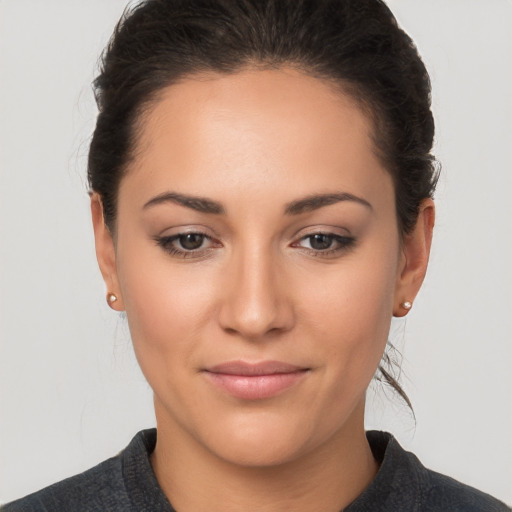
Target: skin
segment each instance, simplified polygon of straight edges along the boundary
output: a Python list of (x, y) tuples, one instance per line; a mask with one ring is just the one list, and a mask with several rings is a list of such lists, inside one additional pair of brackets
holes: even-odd
[[(136, 155), (120, 185), (115, 236), (104, 225), (100, 197), (92, 194), (92, 210), (98, 260), (108, 289), (119, 297), (112, 307), (126, 312), (137, 358), (154, 394), (159, 439), (151, 460), (159, 483), (178, 511), (251, 510), (257, 502), (259, 510), (338, 511), (352, 501), (369, 485), (378, 469), (364, 434), (364, 394), (385, 349), (391, 317), (407, 314), (399, 304), (416, 296), (426, 272), (435, 211), (431, 199), (422, 202), (416, 228), (402, 240), (398, 232), (392, 179), (374, 152), (371, 136), (372, 124), (351, 99), (327, 83), (286, 68), (275, 70), (245, 70), (233, 75), (213, 75), (189, 78), (164, 90), (143, 120)], [(277, 395), (257, 400), (238, 399), (213, 384), (205, 369), (233, 359), (251, 362), (278, 360), (306, 369), (298, 381)], [(184, 255), (169, 254), (169, 248), (180, 248), (179, 240), (160, 246), (154, 239), (189, 231), (207, 234), (200, 249)], [(350, 194), (364, 201), (349, 199), (293, 214), (285, 213), (288, 205), (313, 194)], [(169, 192), (204, 198), (220, 203), (224, 213), (203, 213), (173, 201), (149, 201)], [(329, 249), (319, 251), (310, 235), (324, 232), (343, 238), (327, 238)]]

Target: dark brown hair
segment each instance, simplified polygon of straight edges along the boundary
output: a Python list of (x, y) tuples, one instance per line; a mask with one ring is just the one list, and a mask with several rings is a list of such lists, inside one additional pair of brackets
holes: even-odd
[[(199, 72), (234, 73), (248, 67), (268, 67), (291, 66), (306, 73), (338, 84), (344, 92), (352, 96), (372, 118), (375, 147), (394, 181), (398, 224), (401, 235), (406, 235), (415, 225), (421, 201), (433, 195), (438, 176), (431, 151), (434, 133), (434, 124), (430, 106), (430, 83), (428, 74), (411, 39), (398, 25), (389, 8), (380, 0), (145, 0), (126, 12), (117, 26), (102, 59), (101, 71), (94, 83), (99, 113), (89, 152), (88, 177), (91, 189), (99, 193), (103, 201), (105, 222), (111, 231), (115, 232), (116, 198), (120, 182), (133, 154), (141, 117), (163, 89), (183, 78)], [(409, 403), (408, 399), (393, 376), (380, 365), (381, 376)]]

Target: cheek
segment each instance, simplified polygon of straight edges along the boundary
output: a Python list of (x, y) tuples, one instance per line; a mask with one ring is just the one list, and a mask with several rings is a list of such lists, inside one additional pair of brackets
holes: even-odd
[(180, 367), (184, 366), (190, 359), (206, 324), (212, 316), (215, 301), (212, 292), (211, 280), (203, 272), (199, 278), (194, 265), (170, 263), (166, 255), (157, 253), (154, 247), (135, 248), (128, 242), (117, 252), (123, 256), (118, 261), (118, 273), (124, 305), (136, 354), (143, 371), (150, 382), (169, 373), (163, 369), (180, 363)]
[(396, 280), (396, 252), (393, 245), (383, 244), (382, 248), (375, 247), (370, 251), (360, 251), (349, 256), (344, 263), (325, 276), (321, 283), (316, 276), (316, 286), (307, 288), (303, 294), (304, 300), (300, 317), (307, 318), (307, 322), (314, 333), (314, 338), (323, 341), (318, 345), (328, 352), (327, 357), (334, 362), (330, 368), (345, 382), (358, 382), (372, 377), (381, 359), (388, 337), (394, 302), (394, 292)]

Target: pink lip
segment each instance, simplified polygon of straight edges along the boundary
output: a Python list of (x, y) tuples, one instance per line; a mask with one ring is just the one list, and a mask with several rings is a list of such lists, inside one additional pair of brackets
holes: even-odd
[(232, 361), (208, 368), (204, 371), (211, 382), (236, 398), (248, 400), (259, 400), (277, 395), (289, 388), (304, 378), (309, 369), (277, 361), (265, 361), (258, 363), (249, 363), (241, 361)]

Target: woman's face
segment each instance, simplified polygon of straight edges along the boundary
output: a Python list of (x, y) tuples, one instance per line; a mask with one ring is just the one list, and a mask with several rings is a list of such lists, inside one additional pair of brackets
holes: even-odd
[(154, 392), (158, 426), (224, 459), (248, 465), (266, 465), (291, 460), (317, 448), (334, 443), (352, 429), (362, 429), (365, 390), (375, 372), (384, 350), (393, 313), (399, 314), (399, 302), (412, 299), (403, 247), (399, 245), (392, 180), (374, 153), (369, 122), (354, 102), (326, 83), (291, 70), (249, 70), (227, 76), (210, 75), (183, 81), (166, 89), (143, 121), (135, 157), (119, 189), (115, 247), (96, 221), (98, 255), (109, 290), (118, 294), (117, 309), (125, 309), (138, 361)]

